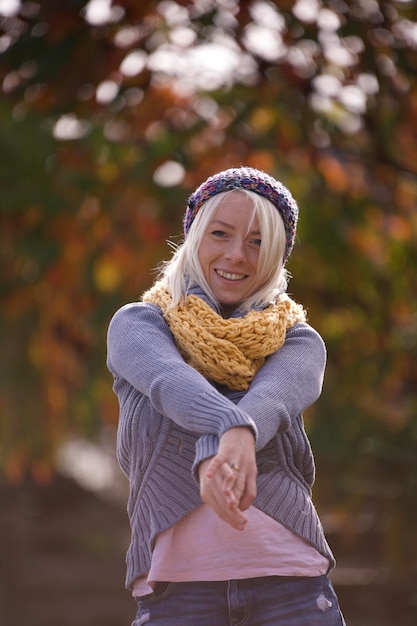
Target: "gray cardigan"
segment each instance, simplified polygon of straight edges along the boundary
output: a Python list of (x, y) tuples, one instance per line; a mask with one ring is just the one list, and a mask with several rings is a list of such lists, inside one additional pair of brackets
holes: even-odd
[(250, 426), (255, 433), (258, 471), (257, 484), (258, 492), (254, 505), (311, 544), (334, 565), (334, 560), (310, 495), (315, 473), (313, 454), (303, 426), (302, 412), (317, 400), (321, 392), (326, 356), (324, 344), (318, 333), (305, 323), (299, 323), (287, 332), (285, 343), (277, 352), (267, 358), (246, 392), (238, 392), (213, 384), (183, 361), (158, 305), (133, 302), (121, 308), (111, 320), (108, 333), (108, 367), (114, 377), (114, 389), (120, 404), (117, 450), (119, 463), (130, 483), (128, 510), (131, 528), (131, 542), (128, 550), (126, 586), (130, 589), (135, 578), (149, 572), (154, 542), (159, 533), (173, 526), (184, 516), (202, 504), (195, 469), (202, 460), (216, 453), (220, 435), (234, 426)]

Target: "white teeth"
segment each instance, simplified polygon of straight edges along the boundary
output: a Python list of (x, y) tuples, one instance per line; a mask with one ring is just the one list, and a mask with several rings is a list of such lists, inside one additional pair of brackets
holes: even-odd
[(229, 280), (240, 280), (246, 277), (244, 276), (246, 275), (226, 272), (221, 270), (216, 270), (217, 274), (220, 276)]

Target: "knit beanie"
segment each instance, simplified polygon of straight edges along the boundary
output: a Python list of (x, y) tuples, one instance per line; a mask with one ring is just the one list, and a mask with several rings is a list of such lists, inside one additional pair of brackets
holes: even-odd
[(288, 189), (281, 183), (263, 171), (248, 167), (240, 167), (225, 170), (210, 177), (193, 192), (189, 198), (184, 220), (184, 235), (186, 236), (199, 210), (206, 201), (213, 196), (222, 192), (242, 189), (251, 191), (269, 200), (278, 210), (283, 221), (286, 235), (286, 246), (283, 260), (284, 264), (293, 249), (298, 217), (298, 206)]

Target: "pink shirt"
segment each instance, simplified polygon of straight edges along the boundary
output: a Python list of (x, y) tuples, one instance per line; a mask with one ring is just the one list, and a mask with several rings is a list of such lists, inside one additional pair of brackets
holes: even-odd
[(158, 535), (153, 553), (151, 568), (147, 576), (137, 578), (133, 586), (133, 596), (139, 596), (151, 593), (155, 581), (187, 582), (192, 581), (216, 581), (251, 578), (267, 576), (318, 576), (327, 572), (329, 567), (329, 561), (312, 546), (264, 513), (252, 506), (246, 513), (249, 521), (243, 531), (237, 531), (221, 520), (208, 505), (202, 505), (189, 514), (173, 527)]

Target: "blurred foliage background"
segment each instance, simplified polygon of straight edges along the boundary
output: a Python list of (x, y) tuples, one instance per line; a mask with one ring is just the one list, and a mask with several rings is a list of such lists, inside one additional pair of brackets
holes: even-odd
[(264, 169), (290, 187), (301, 208), (297, 243), (288, 267), (293, 276), (289, 291), (308, 308), (310, 321), (327, 341), (329, 360), (323, 396), (305, 417), (320, 471), (315, 497), (326, 512), (326, 522), (348, 540), (355, 534), (372, 532), (378, 536), (379, 552), (398, 578), (417, 572), (417, 544), (415, 535), (417, 467), (417, 3), (404, 0), (299, 0), (238, 2), (234, 0), (159, 1), (112, 0), (0, 0), (0, 265), (1, 269), (0, 462), (3, 481), (18, 483), (30, 474), (36, 481), (47, 482), (55, 472), (57, 450), (71, 435), (94, 438), (104, 426), (117, 424), (117, 407), (105, 365), (107, 324), (117, 307), (138, 297), (153, 281), (152, 269), (170, 254), (167, 239), (178, 241), (187, 196), (203, 179), (221, 169), (242, 164)]

